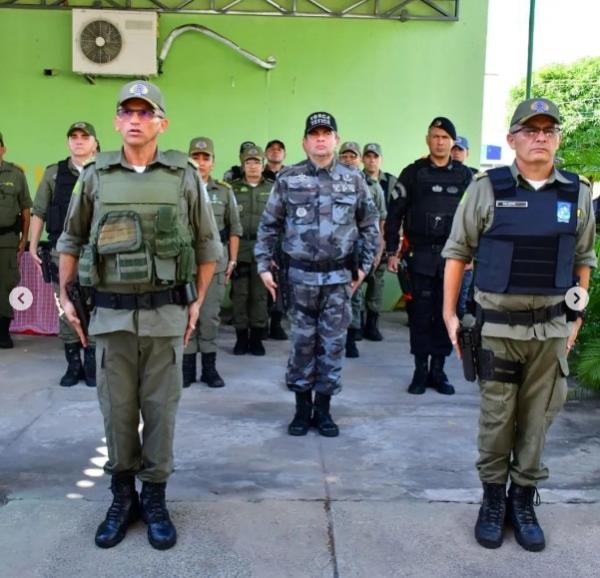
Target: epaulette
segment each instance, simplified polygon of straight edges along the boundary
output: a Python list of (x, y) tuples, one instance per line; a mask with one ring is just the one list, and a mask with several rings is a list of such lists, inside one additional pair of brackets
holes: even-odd
[(3, 164), (24, 174), (24, 169), (19, 166), (13, 163), (5, 160)]
[(485, 171), (479, 171), (481, 172), (477, 172), (473, 177), (473, 179), (477, 181), (485, 177), (489, 177), (488, 173)]
[(231, 184), (223, 180), (217, 180), (219, 179), (215, 180), (216, 184), (226, 187), (228, 189), (232, 189)]
[(588, 178), (582, 175), (578, 175), (579, 177), (579, 181), (590, 188), (592, 188), (592, 185)]

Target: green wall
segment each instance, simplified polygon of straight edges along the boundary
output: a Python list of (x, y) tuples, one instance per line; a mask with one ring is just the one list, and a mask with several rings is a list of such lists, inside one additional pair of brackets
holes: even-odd
[[(330, 110), (337, 118), (342, 139), (379, 141), (383, 145), (386, 169), (394, 173), (424, 152), (424, 137), (429, 121), (440, 113), (453, 119), (460, 132), (472, 138), (473, 164), (477, 164), (482, 110), (487, 4), (486, 0), (462, 0), (460, 22), (419, 22), (232, 16), (159, 15), (160, 41), (175, 27), (187, 23), (199, 23), (214, 29), (260, 57), (275, 56), (279, 64), (271, 71), (263, 70), (225, 46), (197, 33), (186, 33), (175, 41), (157, 82), (164, 91), (171, 125), (160, 146), (167, 148), (185, 148), (192, 137), (203, 134), (215, 138), (218, 175), (236, 160), (238, 143), (249, 138), (263, 145), (269, 138), (280, 137), (288, 144), (288, 162), (294, 162), (302, 157), (300, 142), (305, 116), (315, 110)], [(77, 119), (94, 122), (104, 151), (119, 145), (112, 123), (116, 94), (123, 79), (99, 78), (94, 86), (71, 72), (71, 11), (0, 9), (0, 74), (1, 84), (0, 131), (4, 133), (8, 151), (6, 158), (25, 166), (33, 190), (44, 166), (66, 155), (65, 129)], [(56, 69), (57, 76), (44, 77), (42, 71), (46, 68)]]

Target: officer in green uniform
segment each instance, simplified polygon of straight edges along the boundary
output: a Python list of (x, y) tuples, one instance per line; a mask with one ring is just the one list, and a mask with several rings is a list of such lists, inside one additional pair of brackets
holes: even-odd
[[(373, 341), (382, 341), (383, 337), (378, 326), (379, 316), (383, 306), (384, 277), (387, 266), (386, 260), (379, 257), (379, 266), (377, 262), (365, 280), (365, 303), (366, 313), (364, 333), (364, 338)], [(383, 158), (381, 145), (377, 143), (369, 143), (364, 146), (362, 157), (365, 177), (378, 183), (383, 191), (385, 203), (385, 211), (380, 221), (380, 231), (385, 231), (385, 221), (390, 196), (396, 184), (397, 180), (395, 176), (381, 170)]]
[(239, 241), (242, 231), (237, 204), (231, 186), (223, 181), (216, 181), (211, 176), (215, 160), (213, 140), (206, 137), (197, 137), (190, 142), (189, 154), (198, 165), (198, 172), (206, 187), (223, 245), (223, 255), (217, 266), (215, 274), (210, 284), (199, 318), (199, 326), (194, 332), (185, 350), (183, 358), (183, 387), (187, 387), (196, 380), (196, 352), (201, 352), (202, 370), (200, 380), (210, 387), (222, 387), (226, 384), (216, 369), (217, 346), (216, 342), (220, 321), (219, 313), (225, 293), (225, 289), (237, 264)]
[[(345, 356), (349, 358), (359, 358), (359, 351), (355, 342), (362, 339), (363, 315), (363, 304), (365, 299), (364, 282), (353, 294), (351, 299), (352, 309), (352, 320), (347, 331), (345, 347)], [(383, 241), (383, 226), (387, 213), (385, 203), (384, 193), (378, 182), (364, 174), (369, 191), (379, 214), (380, 227), (379, 229), (380, 237), (379, 247), (372, 267), (377, 268), (381, 260), (384, 246)], [(360, 145), (352, 140), (341, 144), (339, 151), (339, 161), (348, 167), (360, 169), (361, 159), (361, 152)]]
[(25, 175), (21, 169), (15, 165), (3, 160), (6, 150), (4, 139), (0, 132), (0, 348), (12, 348), (13, 344), (9, 331), (13, 311), (9, 301), (9, 295), (11, 291), (19, 282), (19, 274), (18, 261), (23, 253), (28, 236), (30, 217), (30, 208), (32, 204)]
[[(511, 120), (507, 141), (516, 154), (514, 165), (480, 172), (466, 191), (455, 215), (450, 235), (442, 254), (446, 258), (444, 295), (444, 318), (451, 342), (460, 354), (457, 336), (459, 325), (456, 309), (464, 267), (475, 256), (475, 295), (478, 324), (482, 327), (478, 371), (481, 396), (478, 468), (484, 495), (475, 530), (476, 541), (488, 549), (502, 545), (505, 516), (513, 527), (516, 539), (526, 550), (539, 551), (545, 547), (545, 539), (534, 510), (537, 484), (548, 478), (548, 470), (541, 461), (547, 430), (566, 400), (568, 367), (567, 357), (582, 323), (581, 313), (572, 309), (571, 295), (588, 288), (591, 268), (597, 265), (594, 250), (595, 226), (589, 182), (584, 177), (554, 168), (555, 154), (559, 146), (561, 118), (556, 104), (543, 97), (520, 102)], [(506, 483), (509, 477), (511, 484), (506, 497)]]
[[(158, 136), (168, 128), (163, 97), (157, 86), (139, 79), (121, 87), (114, 124), (123, 141), (123, 150), (99, 154), (84, 169), (72, 195), (62, 235), (56, 245), (60, 255), (60, 297), (64, 312), (86, 346), (88, 341), (65, 287), (78, 273), (80, 284), (93, 286), (95, 303), (88, 332), (97, 338), (97, 382), (100, 405), (104, 417), (108, 454), (105, 471), (112, 475), (113, 502), (96, 533), (96, 545), (107, 549), (122, 541), (129, 524), (140, 515), (148, 525), (148, 540), (155, 549), (168, 549), (176, 543), (176, 531), (165, 504), (166, 482), (173, 468), (173, 440), (176, 411), (182, 388), (182, 354), (197, 323), (199, 312), (222, 249), (210, 202), (195, 167), (184, 152), (157, 150)], [(139, 500), (134, 475), (143, 482)], [(140, 413), (144, 422), (140, 440)]]
[(267, 292), (257, 271), (254, 248), (258, 226), (274, 182), (264, 178), (262, 173), (264, 155), (261, 147), (255, 146), (245, 149), (240, 156), (243, 172), (243, 178), (231, 182), (238, 205), (243, 232), (240, 242), (237, 266), (233, 274), (231, 296), (233, 308), (233, 324), (236, 330), (236, 341), (233, 352), (236, 356), (248, 353), (259, 356), (266, 355), (262, 341), (268, 318), (268, 307)]
[(52, 273), (52, 285), (59, 313), (59, 336), (64, 345), (65, 355), (68, 364), (67, 369), (60, 381), (61, 386), (74, 386), (83, 378), (88, 386), (95, 387), (95, 343), (91, 338), (88, 347), (84, 349), (84, 364), (81, 359), (81, 344), (77, 333), (68, 322), (59, 303), (58, 264), (59, 256), (55, 249), (57, 241), (62, 231), (73, 188), (86, 162), (97, 153), (96, 133), (93, 125), (86, 122), (76, 122), (70, 126), (67, 132), (67, 143), (70, 154), (68, 158), (47, 167), (37, 190), (32, 211), (31, 234), (29, 253), (41, 272), (42, 259), (38, 256), (38, 246), (45, 223), (51, 250), (52, 264), (57, 268)]
[(243, 176), (243, 163), (241, 160), (241, 156), (245, 149), (256, 147), (256, 144), (252, 141), (243, 141), (240, 145), (239, 151), (240, 165), (233, 165), (224, 173), (223, 178), (224, 182), (230, 183), (235, 180), (241, 179)]

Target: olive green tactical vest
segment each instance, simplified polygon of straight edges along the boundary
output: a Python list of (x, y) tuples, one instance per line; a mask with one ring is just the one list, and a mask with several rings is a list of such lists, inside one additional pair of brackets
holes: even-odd
[(253, 250), (256, 240), (257, 231), (259, 224), (273, 185), (273, 181), (262, 180), (255, 188), (249, 185), (240, 180), (232, 182), (232, 186), (237, 200), (241, 223), (243, 228), (243, 235), (240, 239), (240, 244), (238, 257), (238, 261), (248, 263), (255, 261)]
[(155, 164), (141, 174), (125, 169), (120, 164), (121, 152), (98, 154), (95, 160), (99, 183), (95, 203), (89, 245), (85, 247), (80, 259), (79, 275), (82, 285), (92, 285), (104, 291), (124, 293), (139, 293), (157, 291), (191, 281), (196, 269), (191, 235), (181, 213), (181, 205), (183, 201), (183, 179), (188, 161), (185, 155), (176, 151), (168, 151), (162, 156), (170, 165)]

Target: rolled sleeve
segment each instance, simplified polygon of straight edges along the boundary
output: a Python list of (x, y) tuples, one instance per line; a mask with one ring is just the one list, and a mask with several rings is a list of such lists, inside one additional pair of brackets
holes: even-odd
[(597, 259), (594, 248), (596, 225), (592, 202), (592, 195), (589, 187), (581, 182), (579, 193), (577, 234), (577, 238), (575, 250), (575, 266), (588, 266), (593, 268), (597, 267)]
[(62, 233), (58, 240), (56, 248), (58, 252), (79, 256), (82, 246), (88, 242), (93, 214), (95, 195), (98, 184), (97, 173), (93, 165), (83, 171), (73, 190)]
[(18, 188), (18, 200), (19, 206), (21, 210), (30, 209), (32, 206), (32, 201), (30, 195), (26, 177), (22, 171), (19, 171), (20, 185)]
[(57, 165), (52, 165), (47, 167), (43, 175), (37, 190), (33, 204), (32, 214), (45, 221), (48, 208), (50, 204), (54, 189), (57, 171)]
[(228, 201), (227, 207), (226, 222), (229, 228), (229, 235), (241, 237), (243, 233), (243, 229), (239, 214), (239, 210), (235, 196), (232, 189), (228, 189), (227, 195)]

